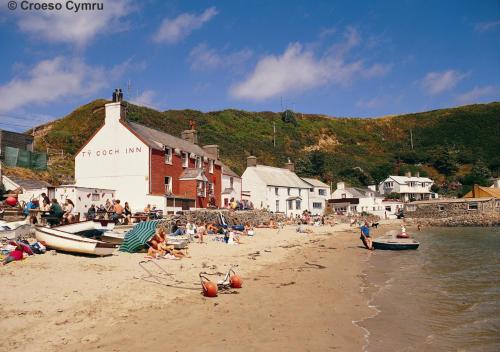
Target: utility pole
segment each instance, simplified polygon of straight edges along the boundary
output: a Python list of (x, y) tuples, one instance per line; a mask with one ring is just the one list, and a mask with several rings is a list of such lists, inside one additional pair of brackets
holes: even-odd
[(410, 129), (410, 136), (411, 148), (413, 151), (414, 147), (413, 144), (412, 129)]
[(276, 126), (274, 120), (273, 122), (273, 146), (275, 149), (276, 145)]

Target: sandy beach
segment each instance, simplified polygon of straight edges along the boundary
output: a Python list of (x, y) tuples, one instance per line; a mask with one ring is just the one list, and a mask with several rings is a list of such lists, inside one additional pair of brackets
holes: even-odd
[[(255, 236), (242, 238), (243, 244), (231, 246), (207, 238), (206, 244), (193, 243), (189, 247), (189, 257), (176, 261), (164, 259), (155, 261), (169, 273), (165, 276), (151, 263), (145, 264), (155, 275), (160, 276), (161, 285), (152, 281), (138, 264), (144, 257), (144, 253), (131, 254), (117, 252), (111, 257), (97, 258), (60, 253), (39, 255), (0, 268), (1, 289), (0, 328), (5, 338), (0, 351), (67, 351), (86, 350), (123, 351), (150, 350), (199, 351), (234, 350), (257, 351), (279, 350), (306, 351), (328, 350), (361, 351), (364, 344), (364, 330), (352, 323), (372, 314), (361, 293), (361, 274), (371, 253), (361, 248), (357, 229), (340, 224), (335, 226), (311, 227), (313, 234), (298, 234), (293, 226), (280, 230), (258, 229)], [(198, 272), (225, 273), (231, 266), (243, 277), (244, 287), (233, 294), (221, 294), (216, 298), (202, 297)], [(378, 235), (389, 229), (389, 224), (373, 231)]]

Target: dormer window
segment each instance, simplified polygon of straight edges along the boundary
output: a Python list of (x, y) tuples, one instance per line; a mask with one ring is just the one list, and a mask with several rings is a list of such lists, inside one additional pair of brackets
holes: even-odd
[(189, 166), (189, 162), (188, 153), (186, 152), (182, 152), (182, 166), (183, 168), (187, 168)]
[(212, 173), (213, 175), (214, 171), (214, 160), (209, 160), (209, 173)]
[(167, 147), (166, 146), (164, 150), (165, 156), (165, 164), (172, 164), (172, 148)]
[(195, 164), (195, 168), (202, 168), (202, 158), (200, 157), (196, 157)]

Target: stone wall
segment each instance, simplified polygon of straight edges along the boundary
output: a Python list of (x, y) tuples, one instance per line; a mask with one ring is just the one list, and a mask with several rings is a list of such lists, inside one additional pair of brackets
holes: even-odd
[(466, 226), (480, 226), (484, 227), (495, 226), (500, 226), (500, 213), (487, 213), (489, 214), (481, 213), (476, 213), (474, 214), (466, 214), (457, 216), (438, 218), (414, 218), (406, 219), (407, 222), (415, 225), (420, 224), (426, 226), (453, 227)]
[[(498, 213), (500, 212), (500, 208), (495, 207), (495, 199), (484, 201), (471, 201), (465, 200), (462, 202), (445, 202), (447, 201), (440, 202), (424, 203), (420, 204), (410, 203), (405, 205), (405, 217), (410, 218), (434, 218), (438, 219), (459, 216), (481, 214)], [(477, 204), (477, 209), (468, 209), (473, 204)]]

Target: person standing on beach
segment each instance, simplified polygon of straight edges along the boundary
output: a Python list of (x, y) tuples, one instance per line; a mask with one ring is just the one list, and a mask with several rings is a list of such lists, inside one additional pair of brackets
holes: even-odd
[(369, 227), (368, 222), (365, 221), (364, 225), (360, 228), (361, 232), (361, 236), (360, 238), (367, 249), (372, 250), (374, 249), (370, 235), (370, 231)]

